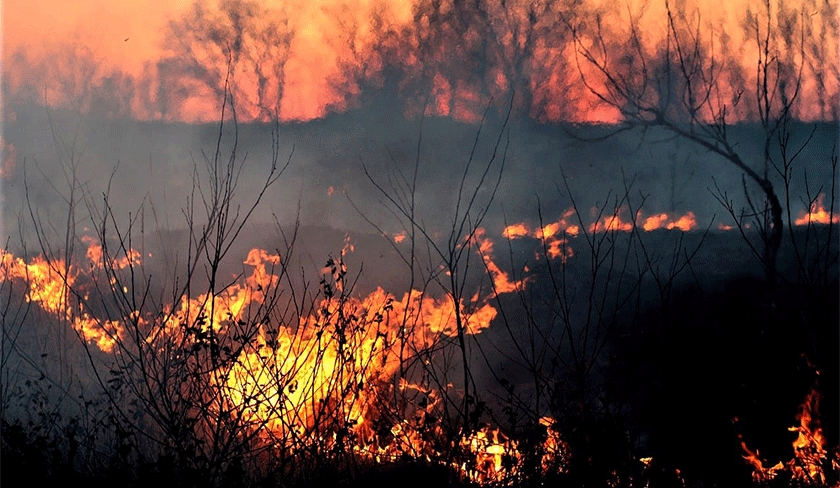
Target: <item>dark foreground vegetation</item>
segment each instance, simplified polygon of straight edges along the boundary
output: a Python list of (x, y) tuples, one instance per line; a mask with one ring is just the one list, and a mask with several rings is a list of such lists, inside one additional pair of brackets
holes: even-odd
[[(721, 43), (667, 3), (666, 40), (656, 51), (644, 51), (638, 25), (628, 26), (630, 52), (613, 53), (611, 40), (571, 18), (562, 18), (585, 90), (617, 115), (617, 125), (560, 128), (581, 145), (614, 142), (615, 161), (624, 157), (628, 133), (640, 144), (673, 140), (668, 198), (637, 189), (634, 173), (597, 195), (605, 177), (578, 160), (575, 167), (552, 160), (546, 143), (535, 204), (522, 220), (521, 189), (532, 178), (509, 170), (511, 117), (517, 98), (489, 107), (461, 159), (426, 149), (422, 122), (415, 150), (389, 151), (382, 165), (361, 156), (340, 167), (363, 181), (362, 198), (342, 199), (380, 243), (372, 249), (356, 249), (351, 235), (328, 254), (311, 257), (299, 216), (284, 220), (261, 210), (295, 157), (281, 145), (277, 124), (252, 171), (233, 112), (232, 63), (218, 82), (222, 122), (187, 173), (174, 167), (130, 211), (114, 177), (97, 189), (83, 175), (84, 152), (47, 117), (58, 167), (37, 186), (24, 163), (19, 190), (25, 203), (15, 212), (19, 231), (0, 253), (0, 382), (2, 482), (139, 486), (562, 486), (577, 487), (840, 486), (838, 336), (837, 146), (829, 123), (802, 130), (803, 67), (821, 63), (795, 20), (807, 14), (791, 12), (785, 24), (772, 29), (769, 1), (761, 14), (748, 14), (744, 32), (756, 42), (758, 67), (753, 82), (726, 83), (717, 57), (703, 46)], [(697, 218), (688, 199), (676, 212), (679, 188), (696, 183), (678, 172), (677, 156), (706, 167), (721, 219)], [(178, 185), (177, 196), (165, 193), (167, 175)], [(373, 256), (377, 264), (353, 261), (357, 253)], [(754, 125), (732, 123), (734, 109)], [(343, 152), (327, 138), (316, 145)], [(824, 116), (827, 92), (817, 90)], [(517, 207), (510, 223), (504, 206)], [(510, 175), (524, 183), (504, 186)]]
[[(838, 285), (835, 271), (822, 283), (798, 282), (793, 247), (783, 247), (779, 288), (769, 291), (758, 269), (728, 270), (731, 263), (745, 258), (742, 238), (733, 232), (663, 231), (640, 234), (650, 254), (669, 255), (676, 239), (685, 247), (700, 245), (687, 270), (659, 289), (653, 279), (632, 294), (635, 302), (623, 308), (610, 303), (615, 323), (593, 325), (589, 331), (606, 333), (603, 351), (596, 354), (593, 370), (581, 378), (572, 350), (546, 351), (549, 360), (524, 366), (528, 352), (509, 352), (524, 345), (528, 333), (548, 330), (559, 302), (558, 289), (587, 283), (572, 262), (590, 263), (591, 253), (582, 248), (565, 266), (556, 261), (543, 261), (530, 272), (535, 281), (521, 292), (505, 295), (496, 303), (501, 312), (489, 330), (473, 338), (477, 346), (490, 349), (497, 340), (505, 353), (486, 351), (493, 359), (471, 361), (480, 386), (473, 392), (483, 407), (471, 406), (467, 426), (447, 426), (442, 430), (427, 430), (426, 435), (456, 436), (459, 429), (479, 429), (487, 423), (499, 427), (526, 452), (528, 443), (545, 443), (546, 432), (528, 428), (528, 416), (535, 414), (535, 396), (546, 395), (543, 414), (551, 414), (565, 442), (566, 457), (553, 473), (534, 469), (481, 484), (518, 486), (690, 486), (833, 486), (838, 481), (835, 452), (824, 453), (824, 480), (793, 480), (784, 472), (764, 483), (755, 483), (741, 441), (760, 450), (762, 460), (791, 460), (798, 410), (812, 388), (820, 392), (822, 417), (812, 425), (821, 427), (827, 446), (838, 446), (838, 379)], [(149, 452), (144, 437), (156, 430), (153, 426), (122, 417), (121, 407), (140, 416), (163, 415), (114, 404), (115, 376), (104, 382), (111, 394), (95, 393), (78, 378), (65, 391), (55, 392), (63, 384), (47, 370), (37, 376), (38, 357), (30, 365), (15, 365), (23, 351), (11, 348), (6, 354), (4, 409), (2, 428), (2, 473), (4, 486), (82, 483), (88, 486), (469, 486), (475, 484), (456, 465), (476, 461), (476, 453), (441, 444), (438, 458), (417, 457), (408, 451), (395, 458), (378, 460), (352, 450), (352, 432), (344, 449), (328, 443), (283, 462), (266, 446), (240, 446), (218, 471), (203, 467), (201, 448), (186, 458), (163, 442)], [(808, 233), (824, 242), (833, 230), (829, 225), (797, 228), (791, 236), (803, 241)], [(540, 241), (510, 242), (514, 256), (527, 255)], [(619, 248), (632, 247), (630, 233), (614, 233), (611, 237)], [(70, 326), (38, 320), (25, 320), (26, 327)], [(5, 289), (12, 303), (22, 304), (15, 289)], [(598, 282), (598, 286), (614, 286), (615, 275)], [(381, 439), (395, 437), (383, 423)], [(556, 274), (560, 268), (570, 275), (566, 284)], [(6, 326), (16, 312), (6, 307)], [(458, 424), (457, 413), (445, 420)], [(520, 461), (502, 458), (510, 467)], [(145, 424), (150, 432), (134, 431)]]

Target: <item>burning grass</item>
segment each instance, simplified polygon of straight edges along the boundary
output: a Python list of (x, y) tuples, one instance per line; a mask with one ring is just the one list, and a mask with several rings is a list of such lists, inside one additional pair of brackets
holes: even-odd
[[(449, 233), (423, 227), (414, 207), (416, 189), (399, 169), (382, 183), (365, 171), (403, 227), (386, 232), (371, 222), (403, 264), (404, 289), (393, 290), (374, 282), (363, 292), (348, 263), (356, 242), (345, 234), (340, 252), (317, 272), (317, 285), (303, 271), (293, 274), (297, 225), (291, 237), (278, 228), (283, 248), (233, 246), (249, 233), (243, 224), (270, 185), (279, 177), (276, 145), (270, 171), (253, 204), (241, 213), (233, 197), (239, 170), (234, 150), (226, 169), (218, 153), (207, 161), (209, 185), (195, 183), (186, 211), (186, 239), (172, 248), (147, 252), (143, 217), (121, 227), (106, 199), (93, 237), (77, 237), (70, 222), (62, 252), (44, 244), (43, 226), (35, 222), (42, 254), (24, 258), (5, 250), (0, 254), (0, 284), (6, 300), (3, 310), (3, 374), (3, 426), (4, 454), (16, 455), (44, 439), (54, 440), (58, 471), (46, 470), (50, 481), (69, 471), (103, 481), (109, 469), (139, 485), (159, 484), (163, 479), (187, 486), (261, 485), (306, 486), (327, 480), (349, 484), (404, 466), (425, 467), (450, 483), (475, 486), (525, 486), (554, 482), (575, 486), (652, 486), (658, 483), (706, 483), (702, 473), (643, 438), (667, 422), (650, 422), (634, 394), (663, 404), (670, 400), (642, 381), (629, 381), (615, 370), (629, 365), (626, 340), (651, 337), (656, 346), (642, 363), (668, 376), (671, 364), (655, 362), (664, 355), (681, 355), (670, 348), (677, 329), (718, 306), (696, 298), (708, 290), (710, 272), (744, 256), (732, 251), (749, 230), (744, 219), (732, 223), (741, 232), (702, 232), (694, 212), (645, 214), (631, 205), (630, 190), (586, 214), (573, 202), (555, 221), (519, 222), (498, 230), (484, 221), (504, 171), (493, 164), (505, 152), (500, 135), (484, 169), (465, 168)], [(799, 228), (791, 229), (795, 269), (779, 269), (780, 289), (752, 287), (756, 304), (733, 298), (747, 325), (772, 334), (783, 320), (812, 327), (802, 350), (824, 359), (823, 329), (833, 315), (817, 295), (837, 287), (833, 213), (828, 212), (826, 240), (819, 198)], [(802, 486), (836, 486), (830, 437), (817, 422), (816, 396), (809, 396), (796, 429), (795, 460), (764, 469), (764, 460), (743, 441), (747, 464), (736, 454), (746, 482), (774, 483), (785, 473)], [(496, 233), (507, 239), (510, 262), (500, 261)], [(714, 312), (705, 335), (722, 330)], [(692, 300), (682, 305), (673, 297), (689, 288)], [(721, 246), (703, 255), (708, 238)], [(149, 264), (161, 251), (166, 266)]]
[[(53, 318), (56, 328), (67, 322), (76, 331), (90, 353), (105, 353), (99, 360), (112, 364), (110, 386), (125, 385), (149, 408), (175, 410), (161, 413), (162, 440), (169, 436), (167, 423), (189, 422), (196, 435), (191, 450), (213, 442), (213, 436), (227, 437), (227, 442), (248, 442), (251, 449), (275, 451), (279, 456), (346, 455), (385, 463), (407, 458), (449, 466), (465, 480), (482, 484), (507, 484), (520, 477), (522, 457), (516, 441), (487, 426), (459, 433), (445, 430), (441, 418), (446, 415), (453, 386), (430, 373), (429, 367), (461, 330), (470, 335), (480, 334), (497, 315), (489, 299), (521, 288), (523, 284), (512, 281), (492, 260), (493, 243), (480, 231), (474, 237), (480, 254), (496, 284), (494, 293), (483, 297), (477, 292), (469, 303), (454, 303), (448, 296), (436, 297), (416, 288), (398, 298), (380, 288), (364, 297), (352, 297), (343, 259), (330, 259), (321, 280), (321, 293), (308, 311), (287, 316), (276, 313), (282, 275), (281, 256), (253, 248), (242, 263), (251, 271), (217, 291), (183, 296), (173, 304), (165, 304), (156, 311), (145, 306), (129, 310), (119, 319), (96, 318), (93, 307), (98, 300), (126, 298), (125, 303), (136, 303), (137, 289), (130, 290), (118, 272), (127, 268), (140, 272), (143, 265), (139, 252), (128, 248), (120, 258), (109, 257), (97, 240), (85, 236), (87, 265), (39, 256), (27, 261), (3, 251), (2, 282), (26, 287), (25, 300)], [(566, 446), (548, 418), (540, 419), (546, 442), (540, 449), (544, 469), (560, 466)], [(143, 392), (149, 380), (162, 390)], [(138, 361), (146, 363), (144, 371), (134, 369)]]
[[(242, 262), (247, 271), (217, 291), (182, 296), (172, 304), (163, 304), (156, 313), (150, 308), (123, 309), (124, 317), (103, 314), (94, 304), (105, 297), (130, 297), (143, 290), (131, 290), (120, 271), (144, 269), (141, 253), (129, 248), (112, 257), (98, 240), (85, 237), (85, 260), (78, 262), (36, 256), (28, 261), (3, 251), (1, 282), (22, 286), (25, 301), (53, 318), (56, 328), (68, 323), (101, 364), (112, 364), (110, 387), (120, 384), (144, 401), (144, 408), (164, 408), (155, 397), (182, 403), (151, 432), (168, 440), (170, 423), (189, 422), (195, 439), (181, 445), (195, 455), (212, 442), (240, 443), (241, 450), (276, 459), (288, 474), (297, 471), (293, 460), (320, 458), (376, 466), (407, 461), (444, 466), (458, 482), (490, 486), (515, 486), (537, 478), (552, 478), (568, 474), (575, 451), (559, 428), (562, 422), (545, 415), (535, 420), (536, 443), (520, 431), (509, 434), (485, 420), (477, 403), (471, 429), (452, 421), (460, 393), (454, 379), (434, 366), (446, 358), (460, 330), (471, 336), (481, 335), (498, 316), (501, 295), (521, 294), (536, 284), (533, 277), (513, 278), (494, 259), (494, 242), (482, 228), (471, 236), (493, 286), (456, 305), (450, 298), (414, 288), (398, 297), (380, 288), (365, 296), (354, 296), (343, 257), (329, 260), (310, 308), (278, 313), (284, 277), (284, 256), (261, 249), (251, 249)], [(793, 459), (767, 467), (757, 450), (750, 450), (747, 439), (740, 441), (755, 484), (768, 484), (784, 477), (797, 486), (837, 486), (838, 452), (830, 450), (818, 420), (819, 392), (815, 389), (809, 394), (798, 413)], [(545, 265), (564, 264), (577, 257), (570, 247), (582, 238), (567, 211), (558, 222), (530, 230), (524, 222), (506, 227), (501, 234), (512, 241), (529, 237), (543, 244)], [(655, 472), (656, 458), (639, 458), (629, 487)], [(163, 389), (143, 399), (144, 382), (156, 381)], [(551, 253), (553, 239), (563, 239), (569, 253)], [(657, 216), (638, 220), (647, 232), (651, 218), (661, 224), (672, 219)], [(623, 232), (622, 228), (591, 225), (592, 232)], [(147, 371), (132, 369), (138, 361), (150, 365)], [(673, 219), (673, 229), (681, 232), (680, 219)], [(166, 383), (168, 377), (182, 377), (175, 384)], [(141, 409), (134, 415), (151, 415)]]
[(790, 427), (788, 431), (797, 433), (797, 437), (792, 443), (793, 457), (786, 462), (781, 461), (769, 467), (765, 467), (766, 462), (761, 459), (759, 451), (749, 448), (746, 441), (742, 438), (740, 444), (744, 452), (744, 458), (753, 468), (752, 477), (756, 484), (767, 485), (778, 479), (784, 478), (791, 486), (830, 486), (835, 488), (840, 486), (840, 481), (837, 476), (840, 465), (840, 449), (834, 448), (830, 454), (827, 450), (827, 443), (820, 424), (819, 409), (820, 391), (815, 387), (810, 391), (800, 407), (796, 417), (799, 425)]

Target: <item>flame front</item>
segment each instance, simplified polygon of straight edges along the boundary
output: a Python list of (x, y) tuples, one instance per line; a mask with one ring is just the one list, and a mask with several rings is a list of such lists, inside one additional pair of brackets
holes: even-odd
[[(124, 329), (118, 320), (100, 320), (93, 318), (80, 304), (87, 297), (75, 297), (73, 288), (78, 276), (76, 267), (67, 265), (64, 259), (48, 260), (40, 256), (33, 258), (29, 263), (0, 248), (0, 281), (20, 280), (27, 285), (25, 298), (27, 302), (36, 304), (43, 310), (57, 319), (71, 324), (73, 328), (85, 341), (93, 343), (103, 352), (111, 352), (124, 334)], [(130, 260), (118, 260), (119, 263), (128, 263)], [(140, 256), (131, 253), (132, 257)]]
[(802, 226), (813, 224), (835, 224), (840, 223), (840, 215), (835, 214), (832, 210), (826, 210), (824, 203), (825, 194), (820, 194), (811, 204), (807, 213), (803, 211), (800, 215), (794, 222), (795, 225)]
[[(98, 240), (84, 236), (89, 273), (58, 259), (33, 258), (29, 263), (3, 250), (1, 280), (27, 283), (26, 299), (57, 319), (71, 323), (85, 341), (110, 354), (137, 354), (137, 348), (145, 348), (153, 354), (176, 345), (186, 348), (182, 358), (206, 348), (216, 355), (230, 355), (205, 376), (217, 393), (209, 406), (217, 416), (242, 424), (274, 448), (288, 450), (349, 448), (357, 454), (379, 460), (395, 460), (405, 456), (435, 460), (446, 458), (435, 438), (444, 435), (433, 419), (439, 417), (442, 397), (438, 388), (402, 369), (406, 357), (430, 361), (429, 353), (458, 335), (459, 320), (465, 334), (474, 335), (489, 327), (498, 312), (489, 302), (496, 295), (524, 289), (526, 281), (514, 281), (492, 260), (493, 242), (481, 228), (471, 238), (495, 285), (490, 294), (477, 293), (469, 300), (456, 303), (451, 296), (435, 297), (417, 289), (397, 297), (379, 287), (365, 297), (350, 297), (343, 280), (347, 270), (342, 258), (354, 248), (348, 236), (339, 259), (330, 260), (324, 274), (325, 295), (313, 305), (311, 313), (300, 315), (296, 323), (283, 323), (269, 317), (255, 318), (255, 314), (279, 285), (281, 257), (260, 249), (251, 249), (243, 262), (252, 271), (220, 291), (183, 297), (157, 314), (133, 311), (121, 320), (101, 319), (85, 308), (93, 273), (105, 273), (112, 293), (130, 293), (115, 271), (141, 265), (141, 253), (131, 249), (118, 258), (111, 257)], [(482, 484), (494, 483), (519, 475), (516, 466), (521, 457), (516, 443), (490, 428), (464, 434), (457, 443), (464, 459), (452, 465), (466, 478)], [(395, 388), (415, 400), (404, 407), (402, 419), (384, 407), (384, 396)], [(560, 458), (565, 445), (547, 423), (548, 434), (545, 456)], [(259, 332), (234, 350), (241, 323), (257, 323)], [(390, 424), (389, 435), (383, 437), (382, 423)], [(139, 344), (132, 343), (134, 334), (142, 331)], [(125, 326), (133, 326), (131, 339), (126, 337)], [(545, 466), (557, 466), (546, 458)]]
[[(836, 452), (830, 457), (826, 450), (826, 441), (819, 423), (819, 392), (815, 387), (808, 394), (799, 408), (799, 412), (796, 417), (799, 422), (798, 426), (789, 427), (790, 432), (797, 432), (799, 436), (792, 442), (793, 456), (787, 463), (780, 461), (772, 466), (766, 468), (758, 450), (751, 450), (742, 438), (740, 443), (744, 453), (744, 458), (753, 468), (752, 479), (757, 483), (765, 483), (773, 480), (782, 473), (786, 473), (801, 486), (826, 486), (826, 469), (832, 469), (840, 460), (840, 452)], [(840, 487), (840, 480), (831, 487), (836, 488)]]

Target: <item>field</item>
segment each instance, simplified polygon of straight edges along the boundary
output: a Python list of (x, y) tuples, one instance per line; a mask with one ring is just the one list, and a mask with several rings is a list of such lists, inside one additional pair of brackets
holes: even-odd
[[(781, 246), (769, 255), (770, 213), (761, 193), (725, 160), (652, 131), (599, 138), (610, 126), (514, 124), (493, 116), (481, 126), (439, 118), (412, 121), (362, 109), (298, 124), (184, 124), (97, 119), (29, 104), (16, 108), (15, 124), (5, 126), (4, 142), (14, 148), (14, 166), (4, 165), (2, 281), (2, 482), (25, 477), (34, 483), (75, 481), (104, 486), (319, 486), (472, 485), (495, 486), (836, 486), (840, 483), (838, 338), (837, 123), (794, 124), (794, 139), (806, 149), (790, 161), (790, 177), (773, 179), (785, 210)], [(730, 128), (741, 152), (760, 152), (761, 127), (744, 123)]]

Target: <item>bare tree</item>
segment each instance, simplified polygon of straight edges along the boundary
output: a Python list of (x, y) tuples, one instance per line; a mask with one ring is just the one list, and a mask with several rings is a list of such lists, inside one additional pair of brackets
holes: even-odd
[[(431, 282), (439, 285), (453, 305), (457, 346), (460, 356), (461, 378), (463, 389), (461, 398), (445, 397), (456, 413), (449, 427), (453, 429), (452, 435), (465, 434), (475, 429), (484, 408), (478, 397), (478, 392), (471, 368), (468, 319), (472, 311), (466, 287), (476, 247), (476, 237), (496, 195), (503, 174), (507, 153), (507, 142), (503, 142), (508, 121), (506, 117), (494, 143), (492, 152), (485, 164), (475, 165), (475, 156), (483, 126), (484, 118), (478, 130), (468, 159), (464, 165), (458, 184), (450, 226), (441, 240), (437, 235), (438, 231), (426, 227), (415, 200), (420, 162), (421, 131), (412, 174), (407, 174), (395, 166), (383, 182), (365, 165), (365, 174), (384, 199), (386, 205), (403, 227), (411, 246), (408, 254), (395, 248), (408, 268), (411, 285), (422, 282), (424, 290)], [(447, 381), (444, 375), (435, 378), (439, 388), (444, 392)], [(506, 116), (510, 117), (512, 99)], [(420, 254), (424, 247), (426, 256)]]
[[(347, 35), (343, 40), (350, 48), (350, 56), (343, 64), (344, 75), (359, 84), (370, 83), (375, 86), (388, 82), (394, 83), (408, 106), (405, 111), (415, 115), (421, 110), (433, 115), (452, 115), (457, 118), (479, 120), (486, 99), (502, 100), (514, 94), (513, 119), (557, 120), (571, 115), (560, 87), (567, 86), (574, 72), (564, 59), (565, 51), (573, 45), (572, 31), (561, 20), (564, 16), (583, 17), (589, 9), (579, 2), (560, 0), (543, 0), (532, 2), (517, 0), (482, 0), (471, 2), (444, 0), (423, 0), (413, 7), (411, 21), (405, 25), (392, 25), (385, 20), (387, 12), (378, 12), (372, 17), (377, 39), (369, 45), (358, 45), (355, 41), (359, 26), (351, 22), (343, 25)], [(498, 113), (500, 120), (506, 114), (500, 109)]]
[(196, 1), (185, 16), (169, 24), (166, 45), (171, 53), (157, 64), (162, 81), (175, 85), (160, 88), (166, 91), (158, 94), (176, 111), (188, 96), (194, 96), (196, 89), (212, 100), (222, 100), (225, 96), (225, 87), (227, 82), (240, 117), (265, 121), (278, 119), (285, 82), (285, 67), (290, 55), (290, 45), (294, 34), (284, 10), (277, 8), (267, 8), (252, 0), (220, 0), (217, 9), (208, 7), (205, 2)]
[[(783, 235), (785, 207), (779, 197), (778, 178), (810, 142), (810, 137), (794, 142), (790, 138), (790, 125), (804, 110), (805, 69), (808, 63), (820, 62), (811, 55), (824, 55), (818, 46), (826, 45), (809, 39), (811, 21), (810, 12), (765, 0), (756, 11), (748, 11), (743, 25), (745, 34), (756, 50), (754, 75), (745, 71), (725, 34), (705, 25), (698, 11), (677, 11), (667, 2), (666, 37), (653, 50), (645, 44), (637, 17), (631, 17), (628, 43), (610, 38), (600, 21), (588, 26), (572, 18), (566, 19), (575, 36), (578, 68), (584, 84), (597, 99), (620, 114), (621, 122), (618, 131), (639, 127), (644, 131), (659, 128), (718, 156), (742, 172), (749, 211), (739, 212), (738, 221), (742, 226), (751, 221), (759, 228), (760, 243), (751, 246), (764, 267), (769, 288), (773, 289), (777, 280), (777, 258)], [(759, 120), (764, 133), (762, 153), (754, 155), (744, 150), (732, 128), (736, 121), (744, 119)], [(758, 188), (761, 200), (751, 198), (748, 182)], [(728, 196), (720, 194), (721, 201), (728, 201)]]

